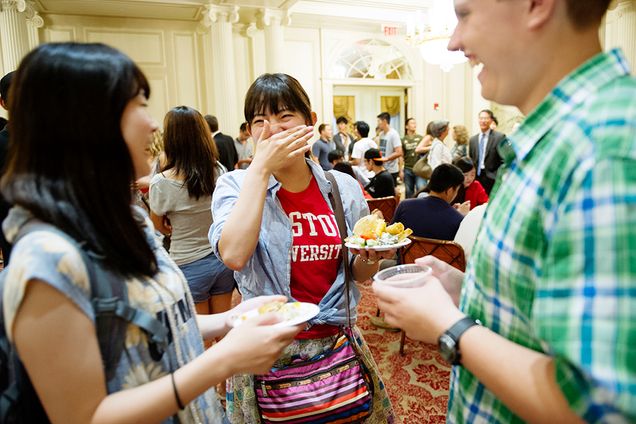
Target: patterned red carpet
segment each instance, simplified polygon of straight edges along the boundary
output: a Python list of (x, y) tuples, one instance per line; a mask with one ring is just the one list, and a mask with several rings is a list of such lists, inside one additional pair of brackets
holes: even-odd
[(377, 308), (374, 295), (368, 283), (359, 285), (362, 295), (362, 299), (358, 309), (359, 317), (358, 323), (378, 365), (390, 396), (397, 416), (401, 419), (404, 424), (445, 423), (448, 396), (450, 368), (445, 364), (437, 352), (435, 346), (411, 340), (407, 338), (405, 346), (405, 356), (400, 356), (399, 351), (400, 333), (387, 331), (373, 326), (370, 321), (371, 317), (375, 316)]

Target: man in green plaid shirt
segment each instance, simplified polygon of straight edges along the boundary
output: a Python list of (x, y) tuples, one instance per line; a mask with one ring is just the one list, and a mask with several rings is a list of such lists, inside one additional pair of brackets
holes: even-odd
[[(499, 176), (465, 275), (430, 256), (417, 262), (432, 266), (435, 277), (422, 288), (398, 289), (373, 285), (388, 323), (404, 328), (409, 336), (432, 343), (439, 341), (441, 353), (454, 361), (448, 416), (450, 423), (571, 422), (636, 422), (636, 83), (619, 49), (602, 54), (597, 32), (610, 0), (454, 0), (459, 23), (448, 48), (462, 50), (471, 61), (485, 65), (479, 76), (484, 97), (505, 104), (515, 105), (528, 116), (522, 127), (498, 147), (506, 163)], [(463, 277), (459, 310), (455, 305)]]

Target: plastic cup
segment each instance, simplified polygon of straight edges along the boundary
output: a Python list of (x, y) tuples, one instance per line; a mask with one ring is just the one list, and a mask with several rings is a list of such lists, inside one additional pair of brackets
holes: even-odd
[(375, 282), (388, 286), (398, 288), (409, 288), (420, 287), (425, 284), (432, 273), (432, 269), (427, 266), (422, 266), (414, 264), (409, 264), (405, 265), (400, 265), (385, 269), (377, 273), (373, 278)]

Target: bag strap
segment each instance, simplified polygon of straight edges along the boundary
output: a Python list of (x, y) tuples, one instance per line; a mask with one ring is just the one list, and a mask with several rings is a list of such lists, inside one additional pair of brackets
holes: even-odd
[(30, 222), (21, 227), (15, 242), (30, 232), (41, 230), (52, 232), (60, 236), (76, 247), (86, 268), (91, 288), (91, 303), (94, 309), (97, 335), (105, 373), (108, 381), (113, 377), (124, 348), (127, 323), (133, 324), (145, 332), (149, 338), (149, 343), (163, 349), (168, 345), (168, 328), (149, 313), (141, 309), (130, 306), (126, 284), (123, 276), (112, 272), (107, 272), (102, 264), (103, 257), (85, 248), (84, 243), (79, 242), (69, 235), (53, 226), (42, 222)]
[(345, 245), (345, 239), (347, 236), (347, 229), (344, 215), (344, 211), (339, 189), (335, 177), (329, 172), (324, 172), (325, 176), (332, 186), (328, 196), (331, 203), (340, 233), (341, 239), (341, 253), (345, 274), (345, 291), (346, 307), (347, 323), (349, 330), (353, 327), (351, 322), (350, 309), (350, 286), (352, 279), (352, 273), (350, 264), (346, 253), (347, 249)]

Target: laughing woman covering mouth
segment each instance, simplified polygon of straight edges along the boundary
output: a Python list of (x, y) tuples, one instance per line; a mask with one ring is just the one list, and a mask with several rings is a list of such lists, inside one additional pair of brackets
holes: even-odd
[[(215, 219), (209, 234), (213, 248), (226, 265), (236, 271), (237, 282), (244, 298), (267, 294), (278, 294), (319, 305), (320, 313), (286, 350), (275, 366), (288, 365), (293, 355), (310, 358), (330, 349), (346, 321), (343, 265), (340, 254), (341, 238), (328, 196), (332, 187), (321, 167), (305, 157), (316, 118), (306, 93), (297, 80), (287, 74), (265, 74), (256, 79), (247, 93), (244, 110), (249, 130), (257, 142), (254, 160), (248, 169), (231, 172), (220, 177), (213, 197), (212, 208)], [(261, 423), (251, 374), (233, 377), (228, 384), (228, 416), (233, 423)], [(369, 212), (360, 187), (350, 176), (331, 170), (339, 187), (347, 226), (350, 232), (357, 220)], [(372, 357), (356, 328), (353, 333), (361, 340), (363, 361), (371, 372), (375, 390), (372, 412), (366, 423), (390, 423), (394, 421), (392, 408)], [(356, 252), (352, 268), (354, 280), (365, 281), (378, 270), (379, 253)], [(359, 294), (354, 284), (351, 290), (351, 313), (354, 318)], [(394, 251), (382, 252), (383, 257), (390, 257)], [(353, 259), (347, 252), (347, 260)]]

